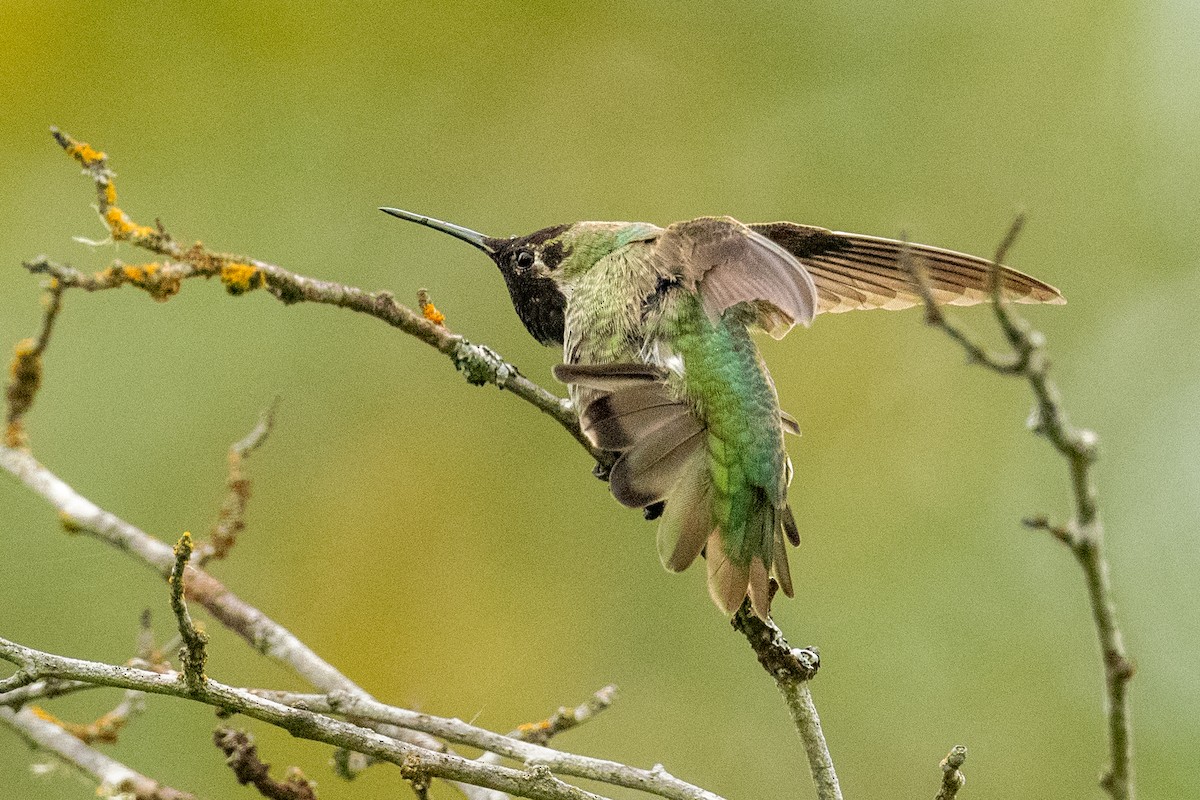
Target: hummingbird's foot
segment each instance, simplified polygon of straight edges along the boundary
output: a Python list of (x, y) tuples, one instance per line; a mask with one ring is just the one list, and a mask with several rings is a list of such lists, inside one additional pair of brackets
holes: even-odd
[(597, 462), (592, 471), (593, 475), (600, 480), (608, 482), (611, 469), (611, 465), (607, 465)]
[(656, 520), (661, 516), (665, 508), (665, 501), (659, 501), (643, 508), (644, 518), (648, 521)]

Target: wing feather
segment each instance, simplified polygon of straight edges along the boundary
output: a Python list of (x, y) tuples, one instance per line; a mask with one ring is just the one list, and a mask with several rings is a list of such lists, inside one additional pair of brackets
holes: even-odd
[[(908, 273), (901, 265), (901, 254), (906, 250), (924, 266), (936, 301), (940, 304), (969, 305), (989, 301), (992, 263), (987, 259), (946, 249), (883, 238), (834, 231), (787, 222), (751, 224), (751, 229), (775, 242), (795, 257), (811, 273), (817, 292), (817, 313), (835, 313), (863, 309), (900, 309), (920, 304), (922, 300)], [(1066, 301), (1056, 288), (1026, 274), (1001, 265), (1002, 292), (1011, 302), (1061, 304)]]

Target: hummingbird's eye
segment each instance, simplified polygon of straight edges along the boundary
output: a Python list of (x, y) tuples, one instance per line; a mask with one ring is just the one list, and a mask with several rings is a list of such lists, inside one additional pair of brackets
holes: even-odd
[(534, 264), (535, 258), (533, 253), (528, 250), (521, 250), (516, 256), (515, 262), (518, 267), (523, 268), (529, 268)]

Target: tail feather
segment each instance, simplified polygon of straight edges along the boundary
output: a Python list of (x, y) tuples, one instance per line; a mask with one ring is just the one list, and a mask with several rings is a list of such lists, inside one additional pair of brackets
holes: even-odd
[(777, 533), (774, 540), (773, 571), (782, 591), (789, 598), (794, 597), (794, 589), (788, 559), (788, 555), (784, 538)]
[(769, 618), (770, 610), (770, 592), (768, 570), (760, 556), (756, 555), (751, 558), (749, 573), (748, 593), (751, 600), (752, 607), (756, 615), (765, 621)]
[(681, 415), (659, 427), (636, 442), (622, 454), (612, 468), (609, 478), (611, 491), (617, 500), (628, 507), (641, 508), (664, 499), (679, 479), (682, 471), (692, 457), (704, 443), (704, 429), (692, 415)]
[(750, 579), (750, 565), (738, 565), (730, 558), (725, 549), (720, 530), (713, 530), (707, 541), (706, 550), (708, 585), (709, 593), (716, 605), (728, 616), (732, 616), (738, 609), (746, 596)]
[(673, 572), (681, 572), (691, 565), (704, 549), (707, 540), (715, 527), (712, 510), (712, 497), (713, 489), (705, 451), (697, 451), (685, 468), (681, 477), (669, 495), (665, 510), (659, 524), (657, 539), (659, 556), (665, 568)]
[(686, 406), (666, 395), (658, 385), (643, 385), (604, 395), (587, 405), (580, 416), (581, 430), (594, 445), (605, 450), (620, 451), (630, 448), (638, 439), (656, 430), (664, 424), (675, 420), (688, 413)]

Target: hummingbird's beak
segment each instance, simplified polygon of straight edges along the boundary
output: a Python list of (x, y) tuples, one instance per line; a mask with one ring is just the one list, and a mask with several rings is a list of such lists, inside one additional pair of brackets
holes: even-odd
[(399, 209), (387, 207), (379, 207), (380, 211), (395, 217), (423, 225), (445, 233), (464, 241), (492, 256), (496, 251), (489, 243), (493, 238), (461, 226)]

